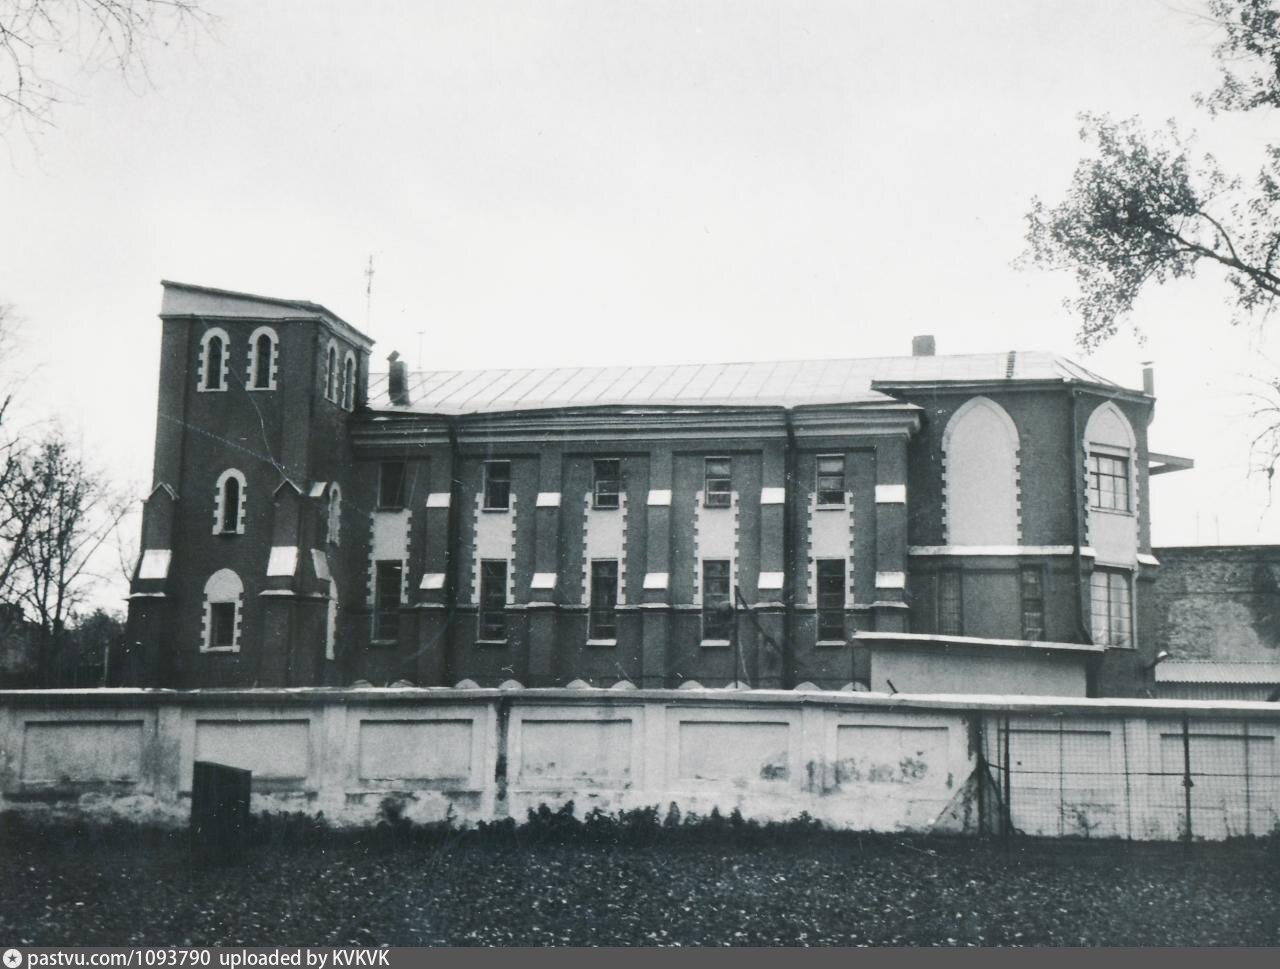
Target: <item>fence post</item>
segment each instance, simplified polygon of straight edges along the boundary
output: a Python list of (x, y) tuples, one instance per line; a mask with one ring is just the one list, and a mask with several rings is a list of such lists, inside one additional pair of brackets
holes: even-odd
[(1191, 774), (1189, 738), (1189, 717), (1184, 713), (1182, 721), (1183, 758), (1184, 811), (1185, 815), (1184, 840), (1189, 844), (1193, 837), (1191, 789), (1193, 785)]

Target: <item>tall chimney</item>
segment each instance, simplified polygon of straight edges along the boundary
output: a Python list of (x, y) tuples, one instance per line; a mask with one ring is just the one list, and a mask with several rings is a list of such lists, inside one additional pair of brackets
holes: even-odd
[(1155, 396), (1154, 372), (1153, 361), (1144, 361), (1142, 373), (1144, 394), (1148, 396)]
[(936, 347), (934, 335), (918, 335), (912, 337), (912, 356), (918, 357), (929, 356), (934, 356)]
[(410, 402), (407, 384), (406, 364), (401, 360), (398, 352), (394, 351), (388, 357), (389, 367), (388, 390), (389, 401), (392, 405), (407, 406)]

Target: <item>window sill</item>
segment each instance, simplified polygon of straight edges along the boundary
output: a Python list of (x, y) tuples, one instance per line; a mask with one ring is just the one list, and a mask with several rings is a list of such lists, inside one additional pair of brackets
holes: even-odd
[(820, 511), (842, 511), (847, 510), (847, 504), (842, 503), (842, 504), (815, 504), (815, 510)]
[(378, 646), (382, 647), (391, 646), (397, 646), (399, 643), (399, 639), (383, 638), (374, 638), (376, 639), (371, 639), (369, 644), (371, 647)]
[(491, 513), (506, 513), (510, 511), (510, 506), (504, 507), (495, 507), (483, 506), (481, 509), (482, 512)]
[(198, 387), (198, 392), (203, 393), (214, 393), (225, 392), (229, 389), (225, 387)]
[(620, 505), (616, 504), (610, 505), (600, 505), (594, 504), (590, 507), (594, 511), (616, 511), (620, 510)]
[(1102, 508), (1090, 505), (1089, 508), (1089, 513), (1097, 513), (1111, 516), (1131, 518), (1136, 517), (1135, 512), (1131, 510), (1127, 511), (1115, 509)]
[(715, 648), (722, 648), (732, 646), (731, 640), (725, 639), (703, 639), (700, 643), (700, 647)]
[(844, 639), (822, 639), (815, 642), (815, 647), (822, 648), (829, 648), (844, 647), (850, 644)]
[(617, 645), (617, 638), (602, 639), (590, 639), (586, 640), (585, 645), (589, 647), (613, 647)]
[(239, 653), (239, 645), (235, 646), (206, 646), (201, 649), (202, 653)]
[(278, 389), (275, 385), (264, 387), (247, 387), (245, 389), (251, 392), (265, 392), (274, 391)]
[(509, 640), (505, 638), (503, 639), (475, 639), (474, 644), (478, 646), (506, 646), (509, 644)]

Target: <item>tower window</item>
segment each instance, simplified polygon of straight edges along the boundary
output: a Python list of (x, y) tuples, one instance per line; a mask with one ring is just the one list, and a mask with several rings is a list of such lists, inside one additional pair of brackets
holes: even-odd
[(593, 462), (593, 507), (600, 509), (617, 509), (620, 503), (621, 483), (620, 461), (616, 459), (598, 459)]
[(706, 458), (704, 470), (704, 507), (722, 507), (726, 508), (731, 506), (731, 458)]
[(215, 489), (213, 530), (214, 534), (243, 534), (245, 530), (246, 486), (244, 475), (236, 469), (228, 469), (219, 476)]
[(963, 619), (961, 572), (957, 569), (947, 569), (938, 573), (937, 598), (937, 626), (939, 634), (948, 635), (963, 635), (964, 626)]
[(381, 641), (396, 641), (399, 635), (400, 611), (402, 592), (403, 563), (399, 561), (380, 561), (376, 563), (375, 582), (375, 592), (374, 639)]
[(229, 569), (222, 569), (211, 575), (204, 587), (204, 625), (201, 651), (238, 651), (240, 645), (241, 607), (243, 595), (243, 585), (237, 574)]
[(327, 349), (325, 373), (325, 396), (327, 400), (338, 402), (338, 360), (336, 343), (331, 341)]
[(261, 327), (253, 333), (250, 339), (248, 386), (254, 390), (272, 390), (276, 388), (277, 361), (277, 339), (274, 331), (267, 327)]
[(617, 636), (618, 561), (614, 560), (596, 560), (591, 562), (591, 596), (588, 637), (593, 640), (614, 640)]
[(821, 507), (843, 507), (846, 501), (845, 480), (845, 459), (843, 455), (825, 455), (817, 457), (816, 486), (817, 504)]
[(228, 338), (226, 332), (220, 328), (214, 328), (207, 331), (202, 338), (198, 364), (198, 373), (197, 388), (203, 392), (225, 391), (227, 386), (228, 352)]
[(509, 461), (485, 461), (483, 468), (484, 477), (483, 488), (483, 509), (488, 510), (506, 510), (510, 508), (511, 472), (511, 465)]
[(480, 564), (478, 632), (479, 639), (487, 641), (504, 641), (507, 637), (507, 621), (505, 609), (507, 600), (507, 562), (502, 560), (483, 560)]
[(1089, 453), (1089, 486), (1090, 506), (1095, 509), (1124, 512), (1131, 511), (1129, 464), (1128, 458), (1099, 453)]
[(730, 560), (704, 560), (702, 572), (702, 612), (704, 641), (726, 641), (730, 639), (734, 626), (734, 619), (731, 607), (731, 581)]
[(817, 596), (817, 640), (822, 641), (845, 641), (846, 632), (845, 605), (846, 596), (845, 559), (823, 559), (816, 562)]
[(354, 406), (356, 366), (354, 356), (349, 352), (345, 356), (343, 375), (343, 385), (342, 406), (349, 411), (353, 410)]
[(380, 463), (379, 480), (378, 505), (380, 510), (398, 510), (404, 508), (405, 498), (405, 488), (406, 466), (405, 461), (384, 461)]

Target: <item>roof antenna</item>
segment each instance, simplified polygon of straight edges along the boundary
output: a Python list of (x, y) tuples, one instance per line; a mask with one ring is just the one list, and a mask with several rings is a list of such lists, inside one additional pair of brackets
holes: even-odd
[(364, 272), (366, 279), (366, 317), (365, 324), (367, 330), (370, 327), (371, 317), (371, 304), (372, 284), (375, 273), (372, 254), (370, 254), (368, 260), (367, 268)]

